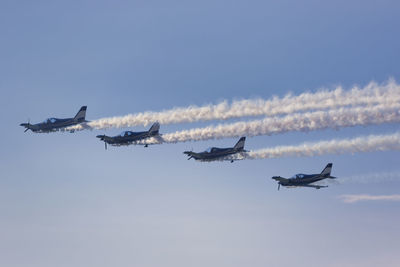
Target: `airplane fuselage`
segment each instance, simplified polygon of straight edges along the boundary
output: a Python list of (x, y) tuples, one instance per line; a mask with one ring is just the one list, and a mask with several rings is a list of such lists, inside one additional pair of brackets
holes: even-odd
[(183, 152), (196, 160), (203, 161), (211, 161), (226, 157), (227, 156), (242, 152), (244, 152), (244, 150), (243, 149), (239, 150), (232, 148), (212, 148), (214, 149), (209, 152), (202, 152), (198, 153), (189, 151)]
[[(25, 132), (29, 130), (36, 133), (45, 133), (54, 132), (64, 128), (80, 124), (86, 122), (85, 118), (86, 114), (87, 106), (82, 106), (78, 112), (75, 117), (71, 118), (60, 119), (56, 118), (49, 118), (44, 121), (45, 122), (35, 124), (25, 123), (21, 123), (20, 126), (26, 127)], [(70, 130), (70, 132), (74, 132), (74, 130)]]
[[(192, 151), (188, 151), (182, 152), (190, 157), (187, 159), (189, 160), (192, 158), (199, 161), (207, 161), (224, 160), (224, 158), (234, 154), (239, 153), (245, 152), (244, 147), (246, 137), (241, 137), (234, 147), (226, 148), (220, 148), (214, 147), (210, 148), (203, 152), (199, 152), (197, 153)], [(231, 161), (232, 162), (236, 159), (230, 159), (226, 158), (226, 159)]]
[(135, 142), (154, 136), (148, 133), (150, 132), (146, 131), (144, 132), (128, 132), (131, 134), (122, 136), (120, 135), (111, 137), (103, 135), (96, 136), (99, 138), (103, 141), (110, 145), (115, 146), (129, 145)]
[(85, 120), (75, 120), (74, 118), (70, 118), (62, 119), (52, 118), (44, 122), (35, 124), (23, 123), (20, 125), (25, 127), (33, 132), (38, 133), (46, 133), (58, 131), (64, 128), (82, 123)]
[[(159, 131), (160, 125), (158, 122), (155, 122), (148, 131), (137, 132), (127, 131), (122, 132), (120, 135), (114, 136), (112, 137), (104, 135), (97, 135), (96, 137), (105, 142), (105, 147), (107, 150), (107, 144), (114, 146), (121, 146), (133, 144), (151, 137), (155, 137), (156, 138), (160, 137)], [(145, 143), (145, 147), (149, 146)]]
[(322, 180), (328, 178), (328, 177), (321, 176), (320, 174), (312, 174), (308, 175), (303, 175), (303, 177), (301, 178), (290, 178), (276, 177), (276, 180), (283, 186), (294, 186), (292, 187), (299, 186), (303, 186), (311, 184)]

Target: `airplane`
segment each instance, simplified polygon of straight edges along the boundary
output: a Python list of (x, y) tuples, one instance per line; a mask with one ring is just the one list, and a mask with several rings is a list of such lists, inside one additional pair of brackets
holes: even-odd
[(309, 187), (317, 189), (323, 188), (329, 186), (316, 185), (312, 185), (312, 183), (325, 179), (329, 178), (331, 179), (335, 179), (336, 177), (331, 176), (332, 164), (333, 163), (328, 163), (321, 173), (319, 174), (297, 174), (290, 178), (285, 178), (278, 176), (274, 176), (271, 178), (277, 181), (278, 181), (278, 191), (281, 185), (287, 187)]
[[(26, 128), (24, 132), (31, 130), (32, 132), (39, 133), (45, 133), (54, 132), (67, 127), (87, 122), (85, 119), (86, 114), (87, 106), (82, 106), (74, 118), (67, 118), (63, 119), (53, 118), (49, 118), (44, 121), (41, 123), (34, 124), (30, 124), (30, 122), (26, 123), (21, 123), (20, 126), (22, 126)], [(74, 132), (74, 129), (69, 132)]]
[[(239, 153), (247, 152), (244, 148), (245, 141), (245, 137), (241, 137), (234, 147), (230, 148), (222, 148), (212, 147), (203, 152), (195, 153), (197, 152), (188, 151), (182, 152), (190, 157), (188, 159), (189, 161), (192, 157), (196, 160), (203, 161), (213, 161), (217, 160), (222, 159), (227, 156)], [(233, 158), (232, 160), (231, 158), (231, 163), (234, 162)]]
[[(105, 149), (107, 149), (107, 144), (109, 144), (113, 146), (116, 146), (129, 145), (142, 140), (152, 137), (160, 137), (159, 132), (160, 124), (157, 122), (155, 122), (148, 131), (140, 132), (125, 131), (123, 132), (119, 135), (111, 137), (110, 136), (102, 135), (95, 136), (105, 143)], [(148, 144), (145, 144), (145, 147), (148, 147)]]

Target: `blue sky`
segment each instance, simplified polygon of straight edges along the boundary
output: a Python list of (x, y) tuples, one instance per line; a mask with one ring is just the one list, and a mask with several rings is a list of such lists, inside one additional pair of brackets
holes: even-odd
[[(187, 161), (182, 151), (190, 149), (201, 150), (209, 146), (232, 146), (237, 140), (231, 138), (220, 140), (144, 147), (105, 148), (94, 136), (105, 131), (44, 134), (24, 133), (19, 123), (27, 121), (38, 122), (48, 117), (71, 117), (83, 105), (88, 105), (87, 118), (92, 119), (151, 110), (157, 111), (178, 106), (200, 105), (227, 100), (261, 97), (267, 99), (275, 95), (282, 96), (289, 92), (298, 94), (324, 87), (365, 85), (372, 80), (383, 83), (390, 77), (399, 78), (400, 40), (398, 32), (400, 4), (395, 1), (216, 1), (0, 1), (0, 102), (2, 126), (0, 161), (0, 266), (7, 266), (265, 266), (398, 266), (400, 262), (399, 202), (375, 201), (346, 204), (337, 197), (344, 194), (362, 194), (381, 195), (398, 194), (399, 182), (333, 184), (322, 190), (298, 189), (277, 190), (277, 184), (269, 178), (274, 175), (289, 176), (299, 172), (312, 173), (321, 171), (327, 162), (333, 162), (333, 176), (343, 177), (400, 171), (399, 152), (381, 152), (347, 155), (329, 155), (307, 158), (285, 158), (253, 161), (206, 163)], [(247, 138), (246, 149), (382, 133), (391, 133), (398, 130), (397, 124)], [(162, 133), (206, 124), (161, 125)], [(116, 134), (123, 129), (112, 129), (105, 133)]]

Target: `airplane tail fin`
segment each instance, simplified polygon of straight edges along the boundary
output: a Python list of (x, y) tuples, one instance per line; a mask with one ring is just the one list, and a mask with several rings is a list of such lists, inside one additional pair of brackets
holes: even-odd
[(244, 149), (245, 141), (246, 137), (241, 137), (234, 147), (235, 150), (242, 150)]
[(86, 112), (87, 106), (82, 106), (74, 118), (75, 121), (81, 122), (85, 121)]
[(150, 136), (159, 135), (160, 124), (157, 122), (153, 124), (149, 130), (149, 134)]
[(328, 178), (337, 178), (332, 176), (331, 177), (332, 164), (333, 163), (328, 163), (321, 173), (321, 176)]

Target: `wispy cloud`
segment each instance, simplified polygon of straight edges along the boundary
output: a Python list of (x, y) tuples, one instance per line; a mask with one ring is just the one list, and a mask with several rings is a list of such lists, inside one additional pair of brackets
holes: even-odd
[(348, 203), (353, 203), (363, 201), (400, 201), (400, 196), (399, 194), (389, 195), (376, 195), (360, 194), (356, 194), (352, 195), (351, 194), (347, 195), (340, 195), (338, 198), (342, 200), (343, 202)]

